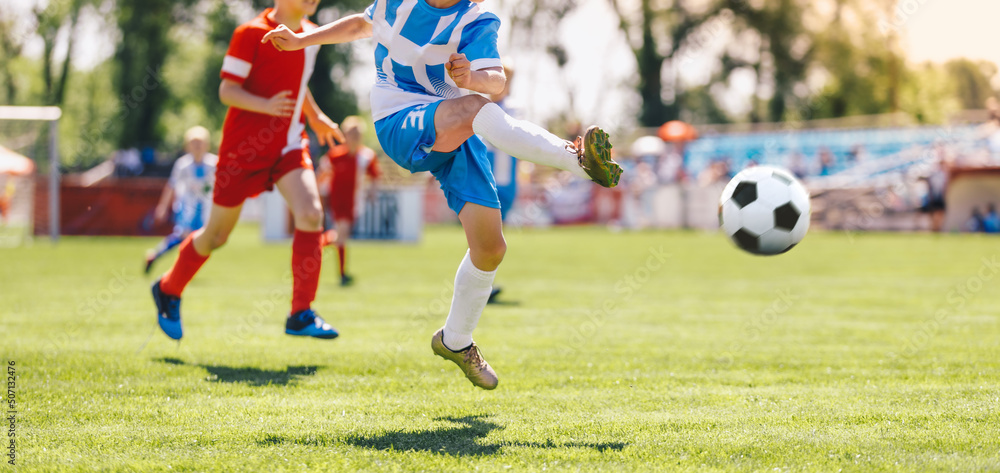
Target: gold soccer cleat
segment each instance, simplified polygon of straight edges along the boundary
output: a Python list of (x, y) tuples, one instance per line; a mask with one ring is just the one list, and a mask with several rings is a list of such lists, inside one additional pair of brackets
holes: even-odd
[(435, 354), (453, 362), (458, 365), (473, 384), (487, 390), (495, 389), (499, 383), (496, 373), (482, 357), (476, 344), (474, 343), (464, 350), (457, 352), (451, 350), (443, 344), (443, 327), (432, 336), (432, 348)]
[(609, 188), (615, 187), (619, 182), (622, 171), (621, 167), (612, 158), (611, 153), (612, 145), (609, 140), (609, 135), (597, 126), (590, 126), (582, 139), (578, 137), (573, 146), (577, 153), (580, 166), (586, 171), (593, 181), (604, 187)]

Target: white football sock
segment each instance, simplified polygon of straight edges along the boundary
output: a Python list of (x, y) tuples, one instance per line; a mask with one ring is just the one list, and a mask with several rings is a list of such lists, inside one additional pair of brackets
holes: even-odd
[(472, 344), (472, 334), (486, 305), (491, 292), (496, 270), (490, 271), (483, 271), (473, 266), (468, 250), (456, 273), (454, 294), (450, 310), (444, 327), (443, 340), (445, 346), (454, 351), (463, 349)]
[(590, 179), (585, 170), (580, 167), (576, 154), (565, 149), (567, 142), (535, 124), (527, 121), (515, 119), (507, 114), (494, 102), (484, 105), (473, 120), (473, 131), (504, 152), (516, 158), (568, 171), (579, 177)]

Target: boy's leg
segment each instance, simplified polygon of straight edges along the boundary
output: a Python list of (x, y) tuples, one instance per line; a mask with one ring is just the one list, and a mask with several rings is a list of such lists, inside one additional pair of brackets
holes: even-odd
[(152, 292), (158, 313), (158, 323), (162, 330), (171, 338), (179, 340), (183, 334), (180, 313), (180, 296), (186, 286), (205, 262), (212, 251), (224, 244), (238, 220), (242, 204), (234, 207), (225, 207), (213, 204), (213, 210), (205, 227), (188, 235), (181, 243), (178, 257), (173, 266), (152, 286)]
[(335, 242), (338, 253), (339, 269), (342, 285), (348, 285), (352, 282), (352, 278), (346, 274), (345, 268), (346, 266), (346, 243), (351, 232), (352, 222), (348, 219), (335, 219), (335, 228), (337, 235)]
[(472, 383), (485, 389), (494, 389), (498, 382), (495, 372), (482, 357), (472, 339), (472, 335), (489, 298), (496, 271), (506, 251), (506, 244), (503, 237), (499, 210), (467, 202), (458, 216), (467, 235), (469, 250), (461, 262), (455, 277), (455, 290), (450, 310), (444, 327), (432, 338), (432, 347), (437, 354), (457, 364)]
[(167, 295), (179, 297), (187, 285), (208, 258), (212, 251), (224, 245), (230, 234), (238, 221), (242, 204), (234, 207), (226, 207), (214, 204), (208, 221), (204, 227), (188, 235), (180, 244), (178, 259), (161, 279), (161, 289)]
[(323, 226), (324, 217), (313, 169), (297, 168), (286, 173), (276, 182), (276, 186), (285, 199), (293, 214), (295, 230), (293, 238), (291, 267), (293, 279), (292, 307), (286, 322), (285, 334), (330, 339), (338, 337), (339, 333), (312, 310), (311, 306), (317, 291), (322, 260)]
[(181, 226), (175, 226), (172, 233), (159, 242), (156, 247), (147, 251), (146, 258), (145, 273), (149, 274), (153, 265), (157, 260), (182, 242), (190, 232), (186, 232)]
[(285, 199), (293, 215), (295, 230), (292, 246), (292, 260), (293, 290), (291, 315), (309, 309), (316, 294), (322, 260), (322, 247), (323, 213), (314, 172), (310, 169), (298, 168), (287, 173), (277, 181), (276, 186)]
[(496, 271), (505, 254), (506, 246), (503, 235), (499, 210), (467, 202), (459, 215), (469, 246), (469, 250), (459, 267), (455, 282), (455, 292), (444, 331), (444, 344), (452, 350), (461, 350), (472, 344), (472, 333), (476, 326), (490, 294)]
[(572, 143), (562, 139), (532, 123), (510, 117), (498, 105), (479, 95), (468, 96), (441, 101), (435, 114), (436, 140), (432, 150), (444, 152), (456, 149), (474, 134), (478, 134), (501, 150), (520, 159), (569, 171), (579, 177), (590, 179), (605, 187), (613, 187), (617, 185), (621, 172), (619, 165), (612, 160), (610, 153), (611, 146), (606, 133), (595, 127), (589, 128), (582, 142)]

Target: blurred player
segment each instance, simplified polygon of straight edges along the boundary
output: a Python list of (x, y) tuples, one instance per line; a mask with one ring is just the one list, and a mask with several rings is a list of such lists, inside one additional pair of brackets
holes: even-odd
[[(334, 231), (326, 234), (334, 238), (328, 238), (327, 244), (336, 244), (338, 252), (341, 286), (348, 286), (353, 282), (353, 278), (345, 273), (346, 243), (351, 233), (355, 218), (360, 214), (361, 207), (369, 196), (374, 195), (376, 181), (382, 175), (374, 150), (362, 145), (363, 123), (359, 117), (352, 116), (344, 119), (340, 125), (346, 139), (345, 143), (332, 147), (327, 154), (332, 172), (329, 196), (329, 208), (333, 214), (334, 224)], [(372, 182), (370, 187), (365, 186), (366, 177)]]
[(506, 251), (496, 186), (481, 136), (509, 155), (566, 170), (610, 188), (617, 184), (622, 169), (610, 158), (611, 145), (605, 132), (594, 126), (574, 143), (563, 140), (536, 125), (512, 118), (480, 94), (498, 94), (506, 85), (497, 48), (498, 17), (467, 0), (377, 0), (362, 13), (349, 16), (304, 34), (296, 34), (286, 28), (279, 28), (263, 38), (282, 50), (295, 50), (315, 44), (341, 43), (374, 36), (377, 79), (371, 93), (372, 112), (380, 144), (393, 161), (412, 172), (430, 171), (441, 184), (450, 208), (458, 214), (470, 247), (458, 268), (451, 308), (444, 326), (431, 337), (434, 353), (457, 364), (473, 384), (488, 390), (497, 387), (498, 379), (471, 337), (490, 295), (495, 273)]
[(162, 240), (156, 248), (148, 250), (146, 256), (145, 272), (148, 274), (156, 260), (178, 245), (192, 232), (203, 226), (211, 206), (213, 188), (218, 157), (208, 152), (210, 141), (209, 131), (203, 127), (197, 126), (186, 131), (184, 138), (186, 154), (177, 159), (173, 167), (167, 184), (164, 188), (160, 201), (155, 210), (154, 217), (158, 223), (165, 220), (169, 210), (173, 210), (174, 222), (173, 232)]
[(13, 179), (2, 173), (0, 173), (0, 224), (6, 225), (8, 221), (11, 204), (15, 190), (15, 185)]
[[(499, 201), (502, 221), (506, 221), (506, 216), (516, 200), (517, 188), (517, 159), (507, 154), (486, 142), (487, 150), (487, 157), (491, 163)], [(509, 64), (503, 64), (503, 71), (505, 78), (505, 86), (502, 92), (490, 96), (490, 100), (499, 106), (507, 115), (515, 115), (506, 102), (510, 92), (510, 84), (513, 78), (514, 70)], [(496, 303), (497, 297), (502, 291), (501, 287), (494, 284), (487, 303)]]
[(322, 255), (321, 246), (323, 214), (305, 132), (305, 118), (324, 146), (344, 139), (337, 125), (320, 111), (306, 85), (315, 63), (318, 46), (295, 52), (280, 51), (261, 43), (262, 36), (279, 25), (301, 31), (316, 28), (304, 18), (315, 13), (317, 2), (313, 0), (275, 0), (275, 5), (236, 29), (222, 67), (219, 97), (229, 108), (224, 124), (213, 196), (213, 206), (206, 225), (181, 242), (177, 262), (152, 287), (160, 327), (170, 338), (179, 339), (183, 336), (180, 314), (180, 297), (183, 290), (212, 252), (224, 244), (237, 222), (244, 200), (277, 186), (293, 214), (295, 230), (292, 245), (292, 302), (285, 328), (286, 334), (331, 339), (339, 334), (310, 308), (317, 289)]

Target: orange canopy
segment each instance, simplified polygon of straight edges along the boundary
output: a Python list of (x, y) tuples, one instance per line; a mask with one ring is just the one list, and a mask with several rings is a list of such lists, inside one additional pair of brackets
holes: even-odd
[(33, 161), (0, 145), (0, 174), (17, 175), (28, 175), (33, 173), (35, 167)]
[(684, 122), (677, 120), (673, 120), (665, 123), (659, 127), (657, 135), (664, 141), (669, 142), (680, 142), (691, 141), (699, 137), (693, 126)]

